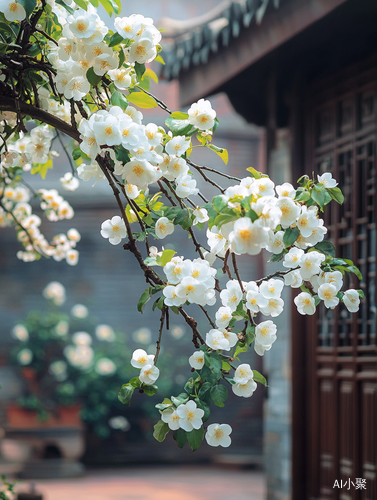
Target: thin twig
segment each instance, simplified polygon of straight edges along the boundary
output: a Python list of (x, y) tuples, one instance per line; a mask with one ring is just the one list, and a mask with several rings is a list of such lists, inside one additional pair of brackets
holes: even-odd
[(199, 306), (202, 311), (203, 311), (207, 318), (213, 329), (216, 329), (216, 325), (215, 324), (209, 315), (206, 309), (201, 305)]
[(77, 172), (72, 160), (71, 156), (66, 149), (66, 148), (60, 134), (59, 130), (56, 130), (57, 134), (57, 137), (65, 153), (71, 168), (72, 174), (73, 176), (77, 176)]
[(163, 306), (161, 313), (160, 322), (160, 326), (158, 339), (156, 343), (156, 351), (154, 359), (154, 363), (156, 366), (161, 347), (161, 342), (162, 334), (164, 323), (166, 312), (166, 306)]

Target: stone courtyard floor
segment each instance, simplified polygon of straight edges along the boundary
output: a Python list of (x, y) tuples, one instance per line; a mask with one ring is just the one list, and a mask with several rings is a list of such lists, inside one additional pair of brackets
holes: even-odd
[[(107, 470), (90, 470), (81, 478), (49, 480), (41, 480), (35, 481), (37, 491), (43, 494), (43, 500), (230, 500), (265, 500), (265, 480), (263, 472), (259, 471), (221, 468), (181, 466), (149, 467), (130, 467), (125, 469)], [(28, 491), (26, 480), (18, 486), (17, 491)]]

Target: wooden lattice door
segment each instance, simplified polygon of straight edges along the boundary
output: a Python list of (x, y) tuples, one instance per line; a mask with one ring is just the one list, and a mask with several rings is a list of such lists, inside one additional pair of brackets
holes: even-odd
[[(377, 500), (377, 376), (376, 309), (376, 257), (377, 171), (376, 156), (377, 130), (377, 70), (363, 70), (358, 67), (348, 73), (313, 86), (306, 109), (306, 168), (310, 165), (316, 173), (330, 170), (341, 186), (345, 195), (345, 203), (341, 207), (333, 203), (325, 218), (331, 240), (336, 245), (338, 256), (352, 259), (364, 275), (361, 286), (366, 296), (358, 313), (351, 315), (343, 305), (333, 310), (324, 308), (322, 304), (314, 318), (308, 320), (307, 375), (306, 447), (307, 451), (307, 498), (313, 500)], [(345, 288), (360, 288), (358, 280), (348, 273), (345, 277)], [(366, 489), (356, 488), (356, 479), (366, 479)], [(341, 486), (347, 481), (347, 485), (338, 488), (335, 481)]]

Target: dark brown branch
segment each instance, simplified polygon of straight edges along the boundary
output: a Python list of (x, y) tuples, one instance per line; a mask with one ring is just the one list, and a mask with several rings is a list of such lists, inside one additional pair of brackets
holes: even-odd
[(230, 279), (233, 279), (229, 268), (228, 263), (227, 263), (230, 252), (229, 248), (226, 252), (224, 260), (223, 269), (222, 267), (223, 274), (225, 274), (227, 273)]
[[(32, 118), (45, 123), (55, 128), (76, 140), (76, 141), (80, 142), (80, 135), (78, 131), (73, 129), (73, 127), (59, 118), (41, 109), (23, 102), (24, 101), (18, 101), (20, 113), (24, 116), (29, 116)], [(0, 111), (7, 111), (16, 113), (17, 108), (16, 99), (4, 97), (2, 95), (0, 102)]]
[(199, 341), (202, 345), (206, 343), (205, 342), (197, 328), (197, 324), (196, 320), (192, 317), (190, 317), (182, 307), (179, 307), (178, 310), (192, 330), (193, 334), (193, 338), (192, 340), (196, 348), (199, 348)]

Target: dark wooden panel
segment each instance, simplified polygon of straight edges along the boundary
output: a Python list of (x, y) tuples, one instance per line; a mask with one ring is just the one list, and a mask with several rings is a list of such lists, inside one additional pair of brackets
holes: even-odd
[[(358, 72), (356, 67), (353, 73), (348, 69), (349, 78), (343, 80), (338, 76), (309, 88), (306, 112), (305, 159), (317, 174), (330, 170), (341, 186), (345, 196), (345, 203), (341, 206), (334, 204), (325, 216), (325, 223), (329, 230), (328, 236), (336, 246), (339, 257), (352, 259), (362, 272), (363, 279), (360, 285), (354, 275), (346, 274), (344, 278), (344, 289), (361, 287), (366, 295), (358, 313), (352, 314), (342, 305), (331, 311), (321, 305), (317, 314), (308, 320), (308, 339), (306, 357), (308, 399), (305, 412), (310, 416), (307, 427), (307, 465), (306, 472), (308, 487), (306, 498), (312, 500), (377, 500), (377, 423), (376, 254), (377, 242), (376, 225), (377, 203), (376, 195), (377, 169), (376, 149), (377, 137), (377, 69)], [(355, 485), (357, 480), (365, 479), (367, 488), (360, 489), (350, 483), (350, 487), (334, 488), (334, 481), (352, 481)]]

